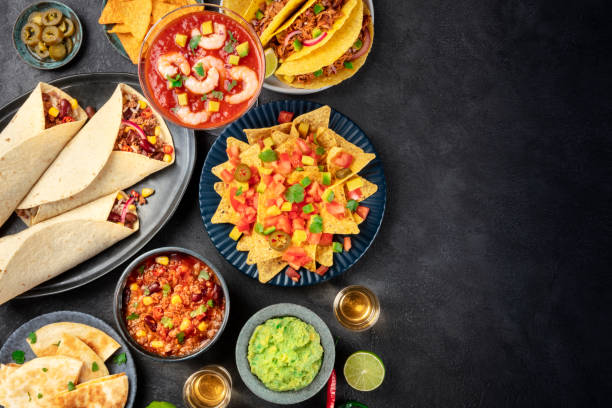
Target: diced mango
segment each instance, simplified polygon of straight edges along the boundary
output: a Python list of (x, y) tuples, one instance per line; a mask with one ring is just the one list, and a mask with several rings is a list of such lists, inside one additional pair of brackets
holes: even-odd
[(73, 110), (76, 110), (78, 107), (78, 103), (77, 99), (72, 99), (71, 102), (71, 106)]
[(142, 109), (146, 109), (148, 105), (147, 105), (146, 101), (142, 100), (140, 100), (139, 99), (138, 104), (141, 110)]
[(159, 340), (155, 340), (150, 342), (150, 346), (154, 348), (162, 348), (164, 346), (164, 342)]
[(246, 41), (236, 46), (236, 50), (239, 56), (241, 57), (245, 57), (248, 55), (249, 51), (249, 45), (248, 41)]
[(181, 93), (177, 95), (177, 97), (179, 105), (184, 106), (188, 105), (188, 98), (187, 93)]
[(238, 189), (242, 189), (242, 192), (246, 192), (249, 188), (249, 186), (248, 182), (241, 182), (237, 181), (235, 182)]
[(204, 35), (208, 35), (213, 33), (213, 26), (212, 21), (206, 21), (201, 24), (201, 34)]
[(234, 226), (229, 235), (229, 236), (232, 240), (237, 241), (240, 237), (242, 234), (242, 232), (238, 230), (239, 229), (235, 226)]
[(272, 168), (268, 168), (261, 166), (259, 166), (258, 169), (260, 174), (262, 174), (267, 175), (272, 174), (273, 170)]
[(358, 188), (360, 188), (364, 186), (363, 179), (360, 177), (355, 177), (347, 182), (346, 185), (348, 191), (352, 191)]
[(53, 117), (57, 117), (59, 113), (59, 110), (53, 106), (49, 109), (48, 114)]
[(155, 190), (151, 188), (143, 188), (141, 192), (142, 197), (146, 198), (147, 197), (148, 197), (155, 193)]
[(145, 331), (141, 329), (142, 330), (138, 330), (136, 334), (138, 338), (139, 337), (143, 337), (146, 336), (146, 332)]
[(313, 158), (309, 156), (303, 155), (302, 158), (302, 163), (305, 165), (310, 166), (314, 165), (314, 160)]
[(167, 266), (169, 263), (169, 258), (166, 256), (160, 256), (155, 258), (155, 262), (162, 265)]
[(145, 306), (147, 306), (151, 305), (154, 301), (152, 297), (150, 296), (146, 296), (144, 297), (143, 297), (142, 301)]
[(290, 202), (284, 202), (281, 207), (281, 211), (287, 212), (292, 210), (292, 203)]
[(303, 242), (307, 239), (307, 236), (306, 231), (302, 230), (295, 230), (292, 237), (292, 241), (297, 245), (301, 244)]
[(266, 210), (266, 215), (272, 216), (276, 216), (281, 214), (281, 210), (275, 205), (271, 207), (268, 207)]
[(238, 65), (240, 60), (240, 57), (236, 55), (230, 55), (228, 60), (229, 64), (234, 65)]
[(298, 127), (298, 131), (301, 137), (304, 138), (306, 137), (309, 131), (309, 124), (305, 122), (301, 122)]
[(172, 156), (168, 154), (165, 154), (163, 157), (163, 161), (168, 163), (172, 162)]
[(207, 111), (212, 112), (218, 112), (220, 107), (220, 103), (218, 101), (214, 101), (210, 100), (207, 104)]
[(271, 149), (274, 143), (273, 139), (271, 137), (267, 137), (263, 139), (263, 141), (265, 148)]
[(198, 330), (202, 332), (206, 330), (208, 326), (206, 322), (202, 321), (204, 322), (202, 322), (197, 326)]
[(171, 304), (176, 305), (182, 304), (182, 300), (180, 296), (178, 295), (173, 295), (171, 298)]
[(175, 34), (175, 43), (180, 47), (185, 47), (187, 42), (187, 35), (183, 34), (177, 34), (179, 33)]
[(157, 140), (156, 137), (157, 136), (147, 136), (147, 140), (148, 140), (150, 144), (155, 145)]
[(139, 289), (139, 285), (136, 283), (132, 283), (130, 286), (130, 290), (135, 291)]
[(156, 126), (154, 130), (154, 134), (155, 136), (159, 136), (161, 132), (161, 130), (160, 126)]

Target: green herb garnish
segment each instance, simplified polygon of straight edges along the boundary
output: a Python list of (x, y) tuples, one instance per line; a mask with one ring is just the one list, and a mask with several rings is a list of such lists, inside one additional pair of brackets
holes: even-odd
[(161, 319), (161, 324), (165, 327), (169, 329), (172, 329), (173, 327), (173, 323), (172, 319), (166, 316), (163, 316)]
[(296, 38), (293, 42), (294, 49), (297, 51), (299, 51), (303, 48), (303, 44), (297, 39)]
[(300, 182), (300, 183), (304, 188), (309, 186), (311, 183), (311, 179), (308, 177), (304, 177)]
[[(195, 35), (197, 36), (192, 37), (189, 42), (189, 48), (193, 51), (197, 48), (202, 36), (200, 35)], [(202, 73), (201, 75), (203, 75)]]
[(229, 54), (234, 52), (235, 50), (235, 45), (237, 42), (232, 32), (230, 31), (228, 31), (230, 38), (230, 39), (226, 44), (224, 48), (224, 51)]
[(92, 366), (91, 371), (93, 372), (97, 372), (99, 370), (99, 366), (98, 366), (97, 362), (94, 361), (92, 364)]
[(242, 186), (240, 186), (237, 190), (235, 194), (235, 196), (239, 196), (243, 193)]
[(315, 15), (316, 15), (325, 10), (325, 7), (318, 3), (316, 3), (313, 8), (313, 11)]
[(24, 364), (25, 360), (25, 355), (24, 351), (20, 350), (14, 350), (11, 355), (14, 362), (18, 364)]
[(126, 363), (127, 361), (126, 353), (121, 353), (117, 355), (116, 355), (113, 360), (115, 364), (121, 365)]
[(42, 399), (43, 395), (42, 393), (38, 393), (37, 396), (38, 399)]
[(306, 205), (302, 208), (303, 213), (308, 214), (314, 211), (314, 206), (310, 203)]
[(220, 101), (222, 101), (224, 96), (224, 93), (220, 91), (213, 91), (210, 93), (210, 97), (218, 99)]
[(285, 199), (290, 202), (297, 203), (301, 203), (304, 199), (304, 188), (299, 184), (294, 184), (287, 189), (285, 193)]
[(350, 61), (345, 61), (344, 63), (344, 67), (348, 69), (353, 69), (354, 67), (352, 62)]
[(255, 16), (257, 20), (261, 20), (264, 16), (263, 12), (261, 10), (257, 10), (255, 14)]
[(43, 372), (47, 372), (49, 370), (45, 367), (43, 367), (42, 370)]
[(321, 155), (320, 156), (324, 155), (326, 151), (323, 147), (319, 146), (318, 146), (315, 151), (317, 155)]
[(315, 77), (319, 77), (323, 75), (323, 71), (324, 70), (320, 69), (318, 70), (313, 73)]
[(28, 338), (30, 342), (30, 344), (35, 344), (37, 342), (37, 338), (36, 333), (32, 332), (31, 331), (28, 335)]
[(235, 80), (233, 80), (229, 83), (228, 83), (226, 88), (228, 92), (232, 90), (237, 84), (237, 81)]
[(72, 391), (76, 388), (74, 383), (71, 381), (69, 381), (67, 386), (68, 390), (68, 391)]
[(364, 45), (363, 44), (362, 40), (358, 39), (353, 45), (353, 49), (354, 48), (357, 50), (362, 49), (360, 48)]
[(176, 88), (181, 87), (183, 83), (183, 79), (181, 75), (182, 74), (177, 74), (176, 77), (173, 78), (169, 76), (166, 77), (169, 82), (170, 88)]
[(177, 333), (176, 337), (178, 341), (179, 344), (182, 344), (184, 340), (185, 336), (185, 333), (181, 331), (182, 332)]
[(198, 279), (209, 280), (210, 278), (210, 276), (208, 272), (204, 269), (199, 272)]
[(214, 305), (212, 298), (211, 300), (210, 298), (207, 302), (208, 307), (212, 308)]
[(265, 149), (259, 154), (259, 158), (264, 162), (271, 162), (275, 161), (279, 158), (278, 157), (276, 152), (270, 149)]
[(312, 233), (321, 233), (323, 229), (323, 221), (321, 216), (317, 215), (313, 215), (310, 220), (309, 231)]
[(199, 76), (203, 77), (204, 75), (204, 67), (203, 69), (202, 63), (199, 63), (193, 67), (193, 69)]
[(139, 314), (135, 313), (132, 313), (125, 318), (128, 320), (134, 320), (139, 318)]
[(145, 267), (146, 266), (142, 265), (138, 268), (138, 275), (141, 276), (144, 274)]
[(347, 202), (346, 207), (348, 209), (354, 212), (357, 208), (359, 204), (356, 200), (352, 199), (351, 199)]

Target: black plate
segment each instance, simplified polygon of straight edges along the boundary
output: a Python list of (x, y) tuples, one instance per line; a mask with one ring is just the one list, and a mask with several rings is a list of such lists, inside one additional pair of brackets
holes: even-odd
[[(149, 198), (147, 204), (139, 208), (140, 230), (94, 257), (57, 277), (40, 285), (21, 295), (20, 298), (30, 298), (60, 293), (83, 285), (102, 276), (122, 264), (147, 244), (169, 219), (176, 209), (185, 191), (194, 167), (196, 154), (194, 132), (191, 130), (166, 123), (172, 135), (176, 151), (176, 159), (173, 165), (148, 177), (133, 187), (138, 191), (145, 187), (155, 188), (155, 194)], [(92, 73), (73, 75), (55, 80), (49, 83), (60, 88), (78, 100), (80, 105), (84, 107), (90, 105), (98, 109), (106, 102), (121, 81), (140, 91), (137, 75), (126, 73)], [(4, 128), (28, 96), (28, 93), (12, 101), (0, 109), (0, 128)], [(19, 218), (13, 215), (0, 230), (0, 237), (22, 231), (26, 227)]]

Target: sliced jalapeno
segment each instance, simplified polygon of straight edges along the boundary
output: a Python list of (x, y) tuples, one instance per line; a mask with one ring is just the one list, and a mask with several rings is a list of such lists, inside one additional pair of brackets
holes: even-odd
[(29, 22), (23, 26), (21, 33), (21, 38), (23, 42), (27, 45), (32, 46), (37, 45), (41, 38), (41, 27), (33, 22)]
[(44, 12), (42, 20), (44, 26), (54, 26), (58, 25), (61, 21), (63, 17), (63, 15), (61, 11), (55, 8), (50, 8)]
[(281, 230), (277, 230), (270, 235), (269, 242), (271, 248), (278, 251), (282, 251), (289, 247), (291, 238), (287, 233)]
[(63, 33), (55, 26), (48, 26), (43, 29), (42, 34), (42, 41), (48, 46), (57, 44), (61, 42), (63, 38)]
[(67, 53), (66, 48), (64, 44), (60, 43), (61, 44), (56, 44), (49, 47), (49, 55), (52, 59), (56, 61), (63, 60), (66, 56)]

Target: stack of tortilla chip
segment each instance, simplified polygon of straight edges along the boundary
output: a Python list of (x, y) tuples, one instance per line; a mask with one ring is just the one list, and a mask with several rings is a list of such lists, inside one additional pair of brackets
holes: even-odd
[[(329, 106), (325, 106), (297, 117), (291, 122), (267, 128), (244, 130), (248, 144), (230, 136), (227, 140), (228, 151), (237, 148), (240, 152), (240, 163), (259, 169), (262, 176), (265, 172), (265, 168), (259, 156), (264, 144), (279, 154), (292, 152), (299, 148), (298, 140), (305, 138), (299, 131), (300, 125), (316, 130), (317, 144), (327, 152), (321, 161), (322, 167), (306, 165), (294, 171), (287, 176), (285, 184), (290, 185), (298, 183), (305, 178), (326, 188), (323, 196), (333, 191), (333, 201), (346, 208), (344, 216), (340, 218), (329, 213), (324, 203), (318, 204), (322, 221), (322, 234), (356, 234), (360, 232), (358, 224), (364, 221), (355, 211), (349, 210), (347, 206), (349, 189), (347, 186), (359, 186), (360, 194), (359, 201), (363, 201), (377, 191), (378, 186), (357, 175), (376, 155), (368, 153), (328, 128), (331, 110)], [(257, 264), (259, 281), (263, 283), (267, 282), (287, 266), (288, 262), (283, 259), (283, 253), (272, 248), (266, 236), (253, 230), (242, 235), (237, 245), (238, 251), (249, 251), (246, 264)], [(215, 224), (222, 223), (240, 224), (242, 216), (232, 206), (230, 192), (244, 184), (234, 180), (230, 183), (224, 182), (216, 182), (213, 189), (222, 197), (211, 222)], [(332, 245), (310, 244), (306, 240), (300, 244), (311, 260), (304, 268), (317, 273), (317, 263), (326, 267), (333, 266), (333, 252)], [(335, 177), (334, 165), (331, 159), (343, 151), (350, 154), (355, 158), (348, 169), (350, 174), (340, 179)], [(257, 194), (257, 222), (262, 223), (267, 212), (266, 203), (275, 198), (268, 189)], [(222, 172), (231, 171), (235, 165), (229, 160), (211, 169), (213, 174), (222, 179)], [(331, 174), (331, 179), (326, 183), (321, 182), (324, 174)]]
[(70, 322), (60, 322), (43, 326), (26, 340), (37, 357), (23, 364), (0, 364), (0, 404), (7, 408), (14, 408), (27, 406), (56, 408), (63, 407), (113, 408), (123, 408), (127, 402), (129, 387), (128, 379), (125, 373), (110, 375), (104, 361), (121, 347), (114, 339), (101, 330), (82, 324)]
[(153, 25), (162, 17), (176, 8), (191, 4), (196, 4), (197, 0), (108, 0), (99, 19), (99, 24), (115, 24), (109, 32), (117, 35), (129, 57), (134, 64), (138, 63), (140, 48), (145, 36), (152, 25)]

